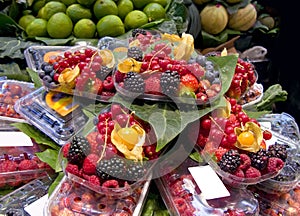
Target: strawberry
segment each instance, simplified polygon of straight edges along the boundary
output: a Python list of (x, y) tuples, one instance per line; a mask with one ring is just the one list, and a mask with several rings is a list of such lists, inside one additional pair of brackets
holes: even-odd
[(198, 90), (199, 82), (198, 80), (193, 74), (189, 73), (187, 74), (186, 74), (182, 76), (181, 77), (180, 81), (181, 85), (182, 85), (190, 90), (190, 91), (195, 92)]
[(150, 77), (145, 80), (145, 93), (160, 95), (161, 93), (160, 83), (160, 79), (161, 73), (156, 73), (149, 76)]

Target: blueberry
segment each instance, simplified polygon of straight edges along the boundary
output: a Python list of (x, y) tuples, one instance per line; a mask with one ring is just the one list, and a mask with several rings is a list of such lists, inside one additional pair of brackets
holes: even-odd
[(43, 81), (47, 83), (49, 83), (53, 80), (52, 79), (49, 75), (45, 75), (43, 78)]
[(44, 79), (42, 78), (46, 75), (44, 71), (40, 71), (38, 74), (41, 79)]
[(192, 64), (196, 63), (196, 59), (192, 57), (192, 59), (191, 57), (188, 61), (188, 64)]
[(197, 55), (196, 60), (196, 62), (202, 66), (205, 66), (206, 61), (206, 57), (202, 55)]
[(49, 75), (53, 78), (54, 76), (55, 72), (56, 71), (52, 70)]
[(205, 77), (208, 81), (212, 83), (214, 81), (215, 77), (213, 71), (210, 70), (206, 71), (205, 76)]
[(220, 78), (215, 78), (212, 82), (212, 84), (220, 84), (221, 83)]
[(206, 64), (205, 67), (206, 70), (210, 70), (213, 71), (214, 69), (214, 68), (213, 64)]

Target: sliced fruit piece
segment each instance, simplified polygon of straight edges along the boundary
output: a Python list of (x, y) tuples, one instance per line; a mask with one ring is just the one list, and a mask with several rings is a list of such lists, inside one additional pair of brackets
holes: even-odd
[(99, 55), (100, 55), (103, 61), (102, 63), (103, 65), (108, 67), (111, 68), (115, 65), (115, 59), (112, 51), (107, 49), (104, 49), (99, 51)]
[(140, 72), (141, 66), (142, 66), (142, 62), (139, 62), (132, 58), (126, 58), (126, 59), (119, 63), (118, 66), (118, 70), (122, 73), (127, 73), (131, 71), (134, 72)]

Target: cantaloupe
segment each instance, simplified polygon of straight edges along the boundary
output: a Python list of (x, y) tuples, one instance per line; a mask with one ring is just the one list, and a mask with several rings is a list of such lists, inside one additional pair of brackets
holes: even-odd
[(229, 19), (228, 13), (226, 9), (223, 5), (218, 3), (219, 4), (209, 4), (204, 7), (201, 11), (200, 14), (201, 25), (203, 30), (208, 33), (214, 35), (218, 34), (223, 31), (226, 27)]
[(239, 9), (234, 13), (229, 16), (229, 18), (228, 27), (234, 30), (243, 31), (247, 31), (254, 26), (255, 23), (257, 18), (257, 13), (256, 9), (253, 4), (250, 3), (244, 7)]

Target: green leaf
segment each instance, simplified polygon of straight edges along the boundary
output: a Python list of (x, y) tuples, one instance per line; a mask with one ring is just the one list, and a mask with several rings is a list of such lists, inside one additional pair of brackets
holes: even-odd
[(51, 195), (56, 188), (60, 183), (62, 180), (64, 176), (64, 173), (63, 172), (59, 172), (58, 175), (54, 181), (50, 186), (48, 190), (48, 195), (51, 196)]
[[(40, 45), (40, 43), (28, 41), (21, 40), (15, 37), (0, 37), (0, 58), (3, 58), (8, 57), (12, 59), (25, 59), (24, 54), (24, 50), (29, 47), (35, 45)], [(1, 19), (0, 21), (1, 23)], [(0, 28), (1, 30), (1, 26)]]
[(39, 130), (33, 126), (29, 124), (25, 123), (12, 123), (13, 126), (17, 128), (28, 136), (32, 138), (36, 143), (51, 147), (52, 148), (56, 150), (58, 150), (61, 148), (55, 142)]
[(40, 160), (48, 164), (51, 168), (55, 170), (55, 172), (59, 172), (63, 170), (58, 162), (59, 161), (58, 159), (59, 151), (57, 150), (49, 149), (49, 148), (42, 152), (37, 152), (36, 154)]
[(191, 158), (191, 159), (196, 161), (200, 163), (203, 163), (204, 161), (199, 152), (196, 151), (192, 153), (188, 156)]
[(158, 25), (159, 24), (160, 24), (165, 21), (165, 19), (161, 19), (159, 20), (153, 21), (148, 23), (141, 26), (140, 28), (149, 29)]
[(31, 80), (29, 74), (25, 71), (20, 69), (19, 65), (17, 63), (13, 62), (5, 64), (0, 64), (0, 76), (4, 76), (8, 78), (6, 79), (11, 79), (15, 80), (31, 82)]
[(257, 119), (266, 114), (272, 113), (273, 112), (268, 110), (260, 111), (252, 111), (244, 110), (247, 115), (251, 118)]
[(18, 36), (22, 32), (22, 28), (9, 16), (0, 12), (0, 36)]
[(49, 46), (68, 45), (67, 44), (72, 42), (75, 39), (73, 38), (75, 37), (71, 36), (65, 39), (56, 39), (44, 37), (39, 37), (31, 38), (37, 41), (41, 42)]
[(227, 28), (217, 35), (213, 35), (206, 32), (202, 30), (201, 35), (202, 33), (204, 47), (202, 48), (215, 47), (223, 43), (224, 43), (229, 40), (230, 37), (233, 36), (239, 35), (242, 33), (239, 31), (233, 30), (231, 29), (227, 29)]
[(43, 86), (43, 84), (40, 78), (41, 77), (39, 77), (37, 72), (29, 68), (26, 68), (26, 70), (31, 78), (32, 82), (33, 81), (35, 88), (39, 88)]

